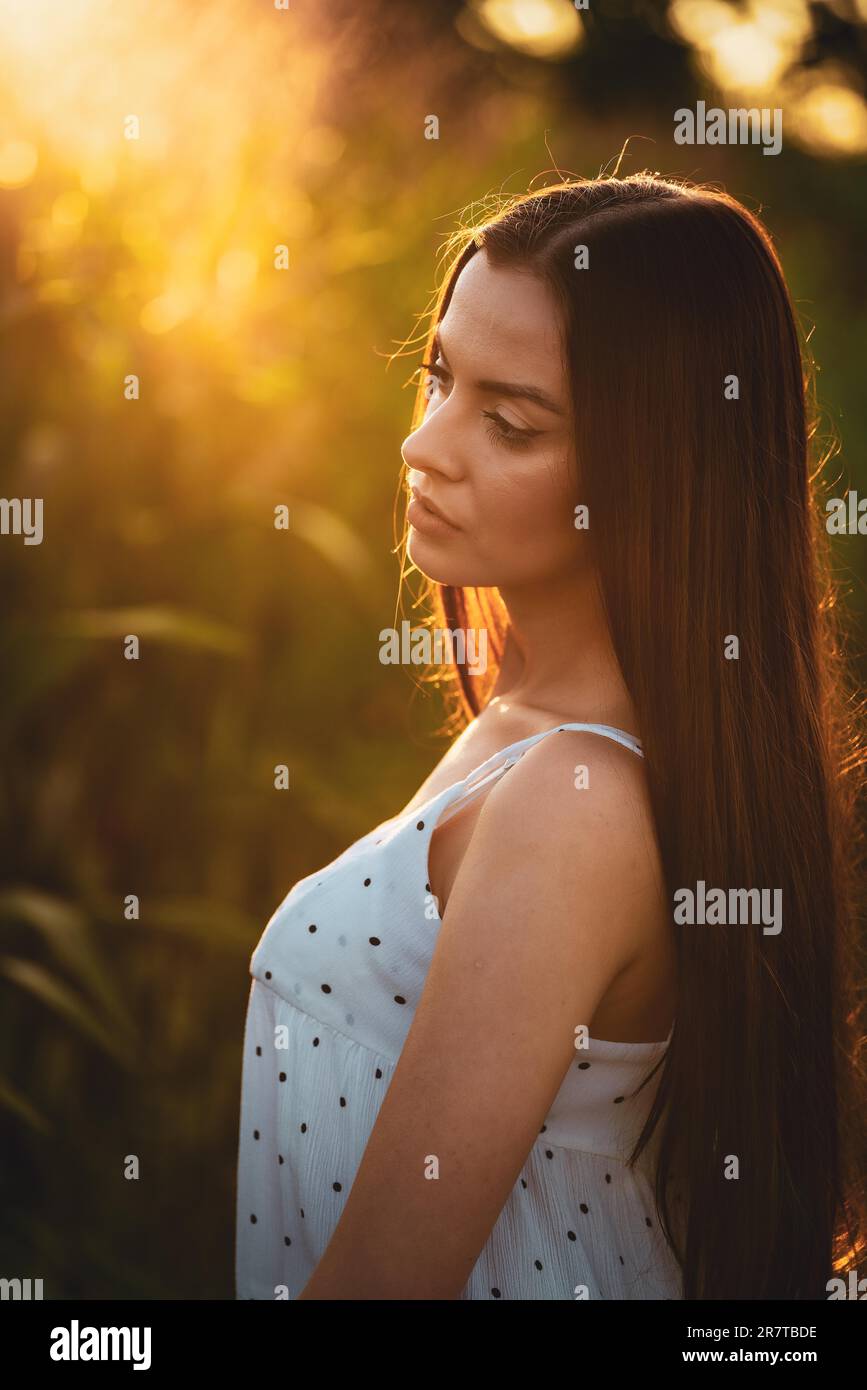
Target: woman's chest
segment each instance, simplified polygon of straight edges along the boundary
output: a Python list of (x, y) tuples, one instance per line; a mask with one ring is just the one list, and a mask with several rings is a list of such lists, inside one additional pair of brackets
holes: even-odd
[(444, 915), (446, 906), (462, 863), (471, 842), (487, 792), (482, 794), (458, 808), (447, 818), (442, 820), (435, 826), (430, 839), (428, 862), (428, 879), (440, 918)]
[[(457, 787), (453, 801), (445, 805), (431, 832), (428, 856), (430, 890), (436, 899), (439, 915), (443, 915), (460, 868), (474, 834), (485, 800), (498, 778), (499, 765), (482, 775), (492, 760), (498, 764), (500, 753), (507, 768), (507, 754), (521, 739), (509, 741), (504, 726), (481, 725), (478, 720), (452, 747), (402, 814), (406, 814), (430, 796), (439, 797), (451, 786)], [(474, 789), (490, 779), (491, 784), (476, 794)]]
[[(436, 940), (439, 921), (427, 884), (426, 844), (428, 823), (423, 815), (384, 824), (332, 863), (294, 886), (271, 918), (251, 959), (251, 972), (269, 991), (321, 1024), (384, 1056), (397, 1057), (422, 992)], [(327, 1034), (320, 1034), (319, 1041), (324, 1047)]]

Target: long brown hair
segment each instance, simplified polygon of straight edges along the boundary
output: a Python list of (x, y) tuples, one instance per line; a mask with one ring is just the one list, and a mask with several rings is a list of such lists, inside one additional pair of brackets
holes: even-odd
[[(580, 501), (589, 505), (589, 539), (615, 650), (639, 719), (661, 861), (668, 893), (696, 885), (781, 888), (784, 924), (778, 936), (749, 927), (674, 926), (678, 959), (678, 1016), (652, 1108), (630, 1162), (655, 1138), (657, 1204), (661, 1225), (682, 1266), (684, 1298), (826, 1299), (828, 1279), (855, 1266), (864, 1245), (864, 1074), (861, 1061), (859, 926), (862, 857), (863, 723), (849, 688), (820, 505), (811, 370), (778, 258), (767, 232), (748, 210), (717, 188), (642, 175), (562, 183), (510, 199), (479, 225), (462, 228), (448, 243), (449, 265), (431, 315), (428, 349), (462, 267), (483, 248), (494, 266), (527, 268), (551, 288), (562, 308), (566, 365), (572, 394)], [(434, 586), (430, 622), (452, 629), (488, 628), (489, 665), (485, 685), (459, 665), (451, 669), (460, 723), (478, 714), (489, 697), (504, 650), (509, 621), (497, 591)], [(676, 1174), (684, 1215), (674, 1220), (667, 1193)], [(740, 1159), (737, 1181), (723, 1173), (730, 1154)], [(413, 424), (421, 423), (425, 395), (420, 381)], [(725, 659), (724, 645), (734, 635), (740, 659)], [(578, 247), (587, 247), (588, 269), (577, 268)]]

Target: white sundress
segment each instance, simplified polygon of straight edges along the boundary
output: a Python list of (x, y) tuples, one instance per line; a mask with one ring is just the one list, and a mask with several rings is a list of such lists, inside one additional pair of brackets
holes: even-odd
[[(428, 849), (435, 826), (504, 772), (540, 739), (565, 729), (590, 731), (615, 740), (643, 757), (639, 741), (620, 730), (597, 724), (567, 723), (511, 744), (423, 804), (380, 824), (326, 867), (296, 883), (269, 921), (250, 960), (251, 983), (244, 1036), (236, 1198), (236, 1298), (241, 1299), (295, 1299), (301, 1293), (329, 1243), (355, 1178), (422, 993), (441, 922), (428, 880)], [(652, 1143), (632, 1170), (625, 1163), (650, 1107), (660, 1072), (637, 1094), (638, 1087), (669, 1046), (671, 1032), (665, 1042), (632, 1044), (592, 1039), (577, 1054), (461, 1294), (460, 1299), (681, 1299), (681, 1270), (659, 1227), (652, 1191)]]

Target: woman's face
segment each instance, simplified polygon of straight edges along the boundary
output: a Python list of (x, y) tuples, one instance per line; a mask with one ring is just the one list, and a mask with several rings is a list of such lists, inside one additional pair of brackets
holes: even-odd
[[(482, 250), (469, 261), (458, 277), (431, 359), (435, 370), (428, 374), (428, 399), (423, 423), (404, 440), (401, 452), (408, 469), (408, 486), (424, 500), (410, 502), (408, 552), (413, 563), (429, 578), (449, 585), (511, 588), (546, 580), (576, 568), (575, 493), (571, 405), (561, 354), (558, 305), (545, 284), (527, 272), (493, 268)], [(424, 510), (425, 501), (443, 515), (445, 523)]]

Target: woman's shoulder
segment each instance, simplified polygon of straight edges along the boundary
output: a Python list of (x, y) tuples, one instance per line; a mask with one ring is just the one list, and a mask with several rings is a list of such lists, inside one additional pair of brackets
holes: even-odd
[(551, 908), (559, 901), (581, 902), (612, 928), (621, 923), (624, 949), (630, 945), (626, 937), (632, 934), (635, 950), (642, 944), (646, 930), (657, 927), (665, 891), (644, 761), (637, 753), (614, 740), (587, 730), (558, 730), (532, 744), (487, 794), (473, 833), (471, 845), (460, 870), (490, 875), (532, 872), (539, 893)]
[(491, 813), (505, 820), (522, 815), (529, 809), (543, 818), (547, 828), (566, 844), (577, 827), (594, 836), (609, 832), (621, 843), (636, 835), (643, 836), (653, 824), (646, 769), (643, 758), (631, 747), (607, 735), (585, 729), (557, 728), (524, 749), (509, 773), (497, 786), (497, 798), (490, 797)]

